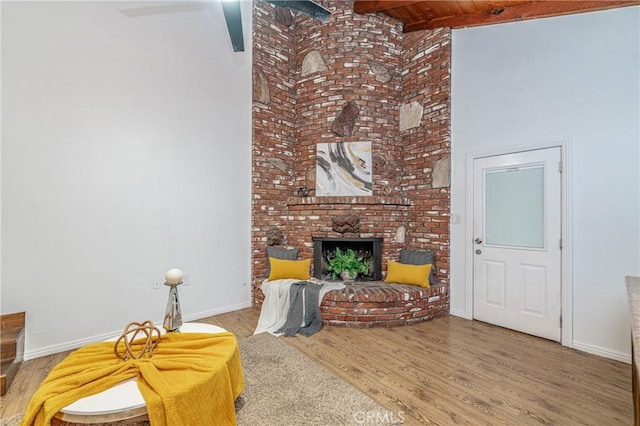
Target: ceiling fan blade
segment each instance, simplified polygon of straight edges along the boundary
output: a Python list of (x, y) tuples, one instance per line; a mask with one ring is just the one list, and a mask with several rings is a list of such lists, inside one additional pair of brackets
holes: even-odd
[(269, 3), (297, 11), (301, 12), (315, 19), (325, 22), (331, 14), (329, 10), (311, 0), (267, 0)]
[(236, 2), (222, 1), (221, 3), (230, 38), (234, 52), (244, 52), (244, 47), (243, 32), (241, 14), (241, 7), (240, 2)]

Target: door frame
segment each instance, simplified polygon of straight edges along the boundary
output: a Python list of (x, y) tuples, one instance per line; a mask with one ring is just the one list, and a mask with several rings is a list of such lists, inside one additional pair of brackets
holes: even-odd
[(571, 137), (561, 138), (534, 142), (526, 144), (466, 153), (466, 205), (465, 238), (466, 244), (465, 251), (466, 255), (465, 268), (466, 281), (465, 290), (465, 308), (468, 319), (473, 319), (473, 293), (474, 289), (473, 270), (474, 255), (473, 235), (474, 161), (481, 158), (517, 153), (527, 151), (559, 147), (561, 151), (562, 166), (561, 181), (561, 235), (563, 247), (561, 253), (561, 308), (562, 316), (561, 339), (560, 343), (564, 346), (573, 347), (573, 307), (572, 248), (573, 244), (572, 233), (571, 207), (572, 203), (572, 192), (570, 175), (571, 171)]

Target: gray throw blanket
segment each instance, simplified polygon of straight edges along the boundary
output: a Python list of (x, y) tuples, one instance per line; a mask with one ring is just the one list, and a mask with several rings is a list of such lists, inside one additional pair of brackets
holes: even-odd
[(322, 286), (305, 281), (302, 281), (291, 284), (290, 290), (290, 305), (285, 324), (275, 333), (284, 333), (285, 336), (292, 336), (299, 333), (309, 337), (319, 331), (322, 327), (322, 321), (319, 304), (319, 293)]

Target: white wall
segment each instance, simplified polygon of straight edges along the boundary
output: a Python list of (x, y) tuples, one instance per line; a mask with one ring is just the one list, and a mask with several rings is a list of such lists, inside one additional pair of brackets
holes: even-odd
[[(153, 290), (152, 279), (163, 277), (167, 269), (177, 266), (191, 275), (191, 286), (179, 288), (183, 317), (188, 320), (250, 306), (250, 223), (251, 65), (250, 41), (246, 52), (233, 54), (219, 3), (212, 2), (210, 9), (130, 18), (118, 9), (149, 6), (154, 4), (113, 2), (2, 2), (2, 312), (27, 311), (26, 358), (48, 354), (120, 332), (129, 321), (154, 320), (160, 326), (167, 300), (168, 286)], [(245, 40), (250, 40), (251, 3), (244, 3)]]
[[(640, 8), (635, 7), (592, 13), (453, 31), (452, 94), (452, 214), (466, 215), (466, 156), (470, 153), (494, 150), (510, 146), (521, 146), (547, 140), (568, 140), (570, 150), (568, 182), (572, 195), (568, 216), (574, 234), (565, 254), (572, 253), (572, 285), (573, 294), (572, 339), (569, 346), (621, 360), (630, 360), (629, 320), (624, 275), (640, 275), (640, 133), (639, 128), (640, 106), (639, 79)], [(451, 226), (451, 312), (456, 315), (472, 317), (466, 296), (472, 277), (465, 274), (467, 243), (464, 224)]]

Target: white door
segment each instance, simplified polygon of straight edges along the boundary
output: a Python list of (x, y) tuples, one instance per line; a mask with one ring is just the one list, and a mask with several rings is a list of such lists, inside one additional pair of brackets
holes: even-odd
[(473, 243), (474, 269), (474, 318), (483, 321), (560, 342), (561, 329), (561, 148), (543, 149), (484, 158), (474, 159), (474, 239)]

